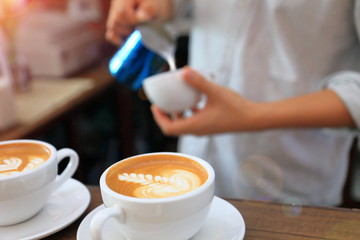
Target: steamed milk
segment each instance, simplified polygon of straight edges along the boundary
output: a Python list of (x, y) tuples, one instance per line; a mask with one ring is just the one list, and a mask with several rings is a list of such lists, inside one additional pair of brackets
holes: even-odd
[(14, 143), (8, 144), (0, 145), (0, 177), (8, 176), (16, 174), (33, 169), (44, 163), (50, 156), (51, 152), (48, 148), (42, 145), (34, 143)]
[(177, 196), (189, 192), (198, 188), (207, 180), (208, 176), (206, 170), (198, 163), (185, 157), (163, 154), (165, 155), (154, 155), (142, 156), (127, 160), (121, 161), (110, 169), (106, 177), (106, 183), (112, 190), (118, 193), (132, 197), (141, 198), (163, 198)]

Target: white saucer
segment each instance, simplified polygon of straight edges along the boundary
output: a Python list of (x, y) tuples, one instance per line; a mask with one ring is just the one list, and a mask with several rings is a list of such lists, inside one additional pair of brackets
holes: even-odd
[[(243, 218), (239, 211), (232, 205), (228, 202), (220, 198), (215, 197), (212, 205), (207, 219), (204, 225), (200, 230), (191, 240), (243, 240), (245, 233), (245, 223)], [(101, 205), (92, 211), (84, 218), (79, 227), (77, 233), (77, 240), (91, 240), (89, 228), (91, 220), (95, 213), (104, 208), (104, 205)], [(103, 230), (103, 235), (106, 240), (125, 240), (125, 238), (121, 238), (115, 237), (117, 229), (111, 225), (116, 224), (110, 219), (106, 224)]]
[(13, 240), (18, 240), (39, 239), (50, 235), (68, 226), (83, 214), (90, 202), (90, 193), (84, 184), (72, 178), (67, 181), (56, 191), (50, 196), (50, 198), (42, 210), (34, 217), (22, 223), (10, 226), (0, 227), (0, 239)]

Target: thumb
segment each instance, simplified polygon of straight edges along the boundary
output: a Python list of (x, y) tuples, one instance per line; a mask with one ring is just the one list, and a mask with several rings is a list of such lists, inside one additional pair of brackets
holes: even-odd
[(202, 92), (207, 95), (209, 96), (217, 93), (218, 91), (218, 85), (206, 79), (205, 77), (189, 67), (185, 67), (183, 71), (183, 76), (186, 83)]
[(136, 11), (136, 18), (139, 23), (147, 22), (153, 20), (154, 17), (152, 16), (151, 12), (150, 12), (145, 8), (141, 8)]

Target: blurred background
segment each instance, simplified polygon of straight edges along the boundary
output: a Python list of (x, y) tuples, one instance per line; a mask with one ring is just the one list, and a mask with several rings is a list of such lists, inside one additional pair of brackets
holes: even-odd
[[(141, 153), (160, 151), (176, 151), (177, 138), (167, 137), (163, 135), (153, 120), (150, 110), (150, 104), (144, 95), (142, 89), (134, 90), (123, 85), (109, 74), (108, 62), (118, 49), (107, 42), (104, 37), (106, 20), (111, 0), (0, 0), (0, 141), (18, 138), (28, 138), (46, 140), (58, 148), (69, 147), (74, 149), (80, 154), (81, 166), (74, 177), (86, 184), (98, 184), (99, 176), (109, 165), (126, 157)], [(187, 64), (188, 35), (184, 34), (177, 39), (176, 60), (178, 68)], [(356, 199), (360, 199), (360, 163), (355, 161), (348, 181), (352, 183), (349, 192)], [(160, 71), (166, 71), (168, 67), (165, 61), (158, 63)]]
[[(118, 82), (108, 73), (108, 61), (118, 49), (105, 41), (104, 34), (110, 0), (0, 0), (0, 24), (2, 32), (1, 53), (7, 60), (10, 77), (2, 66), (0, 76), (11, 79), (11, 86), (3, 91), (13, 91), (13, 99), (2, 100), (5, 106), (15, 102), (16, 113), (0, 130), (1, 141), (16, 138), (29, 138), (45, 140), (53, 144), (58, 148), (67, 147), (74, 148), (80, 155), (82, 163), (75, 177), (88, 184), (97, 184), (101, 173), (111, 164), (123, 158), (140, 153), (159, 151), (176, 151), (177, 138), (165, 137), (154, 122), (149, 108), (150, 104), (141, 90), (132, 90)], [(187, 35), (179, 37), (176, 55), (178, 67), (185, 65), (187, 61)], [(165, 72), (168, 67), (164, 60), (160, 70)], [(102, 82), (93, 86), (94, 91), (88, 82)], [(0, 115), (10, 116), (9, 111), (4, 113), (0, 111)]]

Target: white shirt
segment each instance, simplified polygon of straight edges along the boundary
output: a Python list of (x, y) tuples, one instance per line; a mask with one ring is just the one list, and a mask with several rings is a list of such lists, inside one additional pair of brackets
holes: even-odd
[[(325, 87), (333, 89), (344, 102), (358, 127), (360, 127), (360, 47), (357, 29), (360, 25), (360, 1), (353, 0), (194, 0), (194, 18), (190, 38), (190, 65), (196, 69), (207, 69), (215, 72), (217, 82), (234, 90), (246, 98), (256, 101), (274, 101), (320, 90)], [(286, 129), (255, 132), (243, 132), (197, 137), (189, 135), (181, 137), (179, 144), (179, 151), (198, 156), (211, 163), (216, 173), (216, 194), (221, 197), (258, 199), (297, 203), (301, 204), (336, 205), (341, 202), (341, 194), (347, 171), (349, 149), (356, 131), (319, 129)]]

